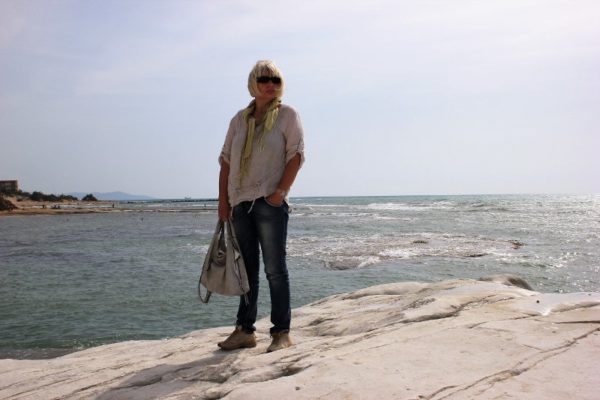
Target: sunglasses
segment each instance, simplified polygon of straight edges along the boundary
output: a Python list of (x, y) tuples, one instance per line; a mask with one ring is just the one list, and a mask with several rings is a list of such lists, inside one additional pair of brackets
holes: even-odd
[(273, 84), (277, 85), (281, 84), (282, 81), (280, 77), (278, 77), (272, 76), (274, 77), (268, 76), (260, 76), (256, 78), (256, 82), (259, 83), (268, 83), (270, 80)]

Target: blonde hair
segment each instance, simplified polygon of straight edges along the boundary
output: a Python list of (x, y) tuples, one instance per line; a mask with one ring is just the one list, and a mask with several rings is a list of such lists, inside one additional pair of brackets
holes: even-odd
[(267, 60), (259, 60), (255, 65), (251, 71), (248, 78), (248, 89), (252, 97), (257, 97), (260, 93), (256, 79), (261, 76), (266, 76), (277, 77), (281, 78), (281, 85), (278, 86), (277, 91), (277, 97), (281, 98), (283, 94), (285, 82), (280, 70), (278, 68), (273, 61)]

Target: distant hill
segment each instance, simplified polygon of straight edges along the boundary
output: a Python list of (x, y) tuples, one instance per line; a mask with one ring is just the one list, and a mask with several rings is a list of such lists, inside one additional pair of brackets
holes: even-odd
[[(132, 194), (127, 193), (118, 191), (116, 192), (103, 193), (97, 192), (91, 192), (98, 200), (104, 200), (108, 201), (112, 200), (116, 201), (137, 200), (155, 200), (155, 198), (149, 196)], [(76, 197), (80, 199), (86, 195), (90, 193), (90, 192), (73, 192), (68, 194)]]

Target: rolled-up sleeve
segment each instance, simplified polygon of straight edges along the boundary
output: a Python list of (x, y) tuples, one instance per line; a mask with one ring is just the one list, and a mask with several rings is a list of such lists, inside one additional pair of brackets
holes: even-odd
[(290, 115), (289, 121), (285, 129), (284, 133), (286, 140), (286, 150), (285, 165), (297, 154), (300, 154), (301, 158), (300, 162), (300, 166), (302, 166), (305, 160), (304, 149), (304, 138), (303, 129), (300, 118), (297, 112), (292, 109), (292, 115)]
[(224, 162), (230, 165), (231, 150), (234, 133), (235, 122), (236, 118), (235, 117), (231, 120), (228, 131), (226, 135), (225, 141), (218, 159), (220, 166)]

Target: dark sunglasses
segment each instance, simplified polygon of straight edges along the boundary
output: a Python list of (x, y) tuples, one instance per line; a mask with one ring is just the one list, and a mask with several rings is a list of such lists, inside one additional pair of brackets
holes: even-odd
[(274, 84), (278, 85), (281, 84), (282, 81), (280, 77), (278, 77), (272, 76), (274, 77), (268, 76), (260, 76), (256, 78), (256, 82), (259, 83), (267, 83), (270, 81)]

